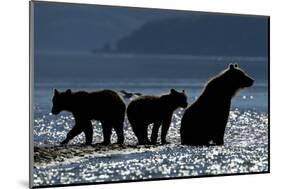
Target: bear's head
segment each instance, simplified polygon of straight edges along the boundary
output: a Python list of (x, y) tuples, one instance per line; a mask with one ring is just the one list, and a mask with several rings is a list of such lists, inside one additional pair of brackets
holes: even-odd
[(54, 95), (52, 100), (53, 104), (52, 111), (51, 109), (52, 114), (56, 115), (60, 113), (61, 111), (66, 110), (69, 105), (70, 98), (72, 93), (70, 89), (69, 89), (64, 92), (59, 92), (56, 88), (54, 91)]
[(224, 85), (222, 85), (226, 88), (222, 89), (223, 90), (229, 91), (233, 96), (239, 89), (241, 89), (252, 86), (254, 82), (254, 81), (246, 72), (239, 68), (237, 64), (230, 64), (228, 68), (222, 75), (222, 80), (224, 83)]
[(173, 105), (177, 107), (179, 107), (186, 108), (188, 104), (187, 99), (187, 95), (186, 95), (184, 90), (181, 92), (176, 91), (175, 89), (171, 89), (170, 92), (169, 96), (170, 95), (172, 97), (173, 101)]

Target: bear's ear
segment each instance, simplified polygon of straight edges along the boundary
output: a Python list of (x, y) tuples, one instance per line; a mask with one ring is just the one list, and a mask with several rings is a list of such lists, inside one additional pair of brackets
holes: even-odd
[(54, 89), (54, 95), (59, 95), (59, 91), (56, 89)]
[(71, 94), (71, 92), (72, 94), (71, 89), (67, 89), (66, 92), (66, 94)]
[(235, 63), (234, 66), (236, 68), (238, 68), (238, 64)]
[(176, 90), (175, 89), (171, 89), (170, 92), (172, 93), (176, 93)]
[(234, 69), (235, 65), (234, 64), (230, 64), (229, 67), (229, 69)]
[(182, 93), (185, 93), (185, 90), (182, 90)]

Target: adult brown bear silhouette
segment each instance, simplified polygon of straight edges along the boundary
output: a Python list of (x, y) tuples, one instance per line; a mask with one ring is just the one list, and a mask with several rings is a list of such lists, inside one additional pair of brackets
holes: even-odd
[(114, 129), (116, 133), (118, 138), (117, 143), (122, 144), (124, 140), (123, 127), (124, 118), (125, 116), (126, 106), (123, 100), (116, 92), (109, 90), (104, 90), (92, 92), (89, 93), (84, 91), (73, 92), (69, 89), (64, 92), (60, 92), (55, 89), (54, 91), (52, 113), (56, 115), (63, 111), (67, 111), (72, 113), (75, 119), (75, 125), (72, 129), (67, 135), (67, 138), (60, 144), (67, 144), (69, 141), (82, 132), (85, 132), (86, 142), (87, 146), (92, 143), (93, 135), (93, 130), (91, 120), (97, 120), (101, 122), (103, 131), (104, 140), (102, 144), (106, 145), (110, 143), (112, 129)]
[[(127, 116), (130, 123), (132, 127), (134, 132), (138, 139), (138, 143), (141, 145), (146, 144), (156, 144), (158, 135), (159, 128), (162, 124), (161, 139), (161, 143), (164, 144), (166, 143), (166, 135), (170, 125), (172, 116), (174, 110), (180, 107), (184, 108), (187, 107), (187, 97), (184, 91), (178, 93), (175, 89), (171, 89), (170, 93), (159, 97), (157, 96), (142, 96), (135, 99), (128, 105), (127, 112)], [(151, 143), (149, 140), (147, 135), (148, 125), (154, 123), (151, 136)]]
[(181, 143), (185, 145), (209, 145), (211, 140), (217, 145), (224, 145), (224, 135), (225, 129), (228, 119), (231, 104), (231, 100), (234, 95), (242, 88), (249, 87), (253, 85), (254, 80), (247, 75), (244, 71), (238, 68), (237, 64), (230, 64), (229, 68), (220, 73), (208, 81), (202, 94), (193, 104), (188, 107), (184, 113), (181, 123), (181, 127), (180, 131), (181, 135)]

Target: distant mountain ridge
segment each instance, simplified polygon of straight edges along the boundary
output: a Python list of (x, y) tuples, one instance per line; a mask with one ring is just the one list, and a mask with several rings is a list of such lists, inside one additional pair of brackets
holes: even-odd
[(224, 56), (245, 56), (264, 57), (268, 56), (268, 46), (267, 37), (268, 33), (266, 17), (227, 15), (226, 16), (209, 14), (211, 15), (206, 15), (193, 17), (187, 16), (180, 16), (171, 18), (167, 18), (159, 20), (154, 20), (146, 23), (130, 34), (116, 42), (115, 49), (110, 49), (108, 45), (103, 50), (119, 53), (171, 54), (207, 55)]
[[(89, 52), (94, 51), (110, 44), (110, 47), (115, 45), (115, 42), (119, 39), (129, 35), (133, 31), (137, 30), (143, 24), (156, 19), (170, 17), (176, 14), (173, 11), (150, 10), (144, 9), (123, 7), (105, 6), (70, 4), (59, 3), (55, 4), (46, 2), (35, 2), (34, 21), (35, 47), (36, 53), (55, 51), (60, 52), (72, 52), (76, 51)], [(189, 15), (193, 13), (180, 13), (180, 15)]]
[(55, 5), (45, 2), (35, 2), (34, 19), (34, 32), (35, 54), (50, 54), (66, 53), (73, 54), (73, 52), (101, 53), (144, 54), (173, 54), (203, 56), (244, 56), (267, 57), (267, 50), (268, 46), (267, 42), (268, 22), (267, 17), (208, 13), (184, 11), (133, 8), (123, 7), (99, 6), (92, 6), (65, 4), (57, 4)]
[(144, 23), (148, 20), (151, 20), (160, 16), (160, 13), (154, 14), (152, 13), (144, 14), (140, 11), (136, 11), (126, 8), (120, 8), (104, 6), (90, 6), (66, 4), (59, 4), (54, 5), (46, 2), (35, 2), (35, 40), (36, 50), (45, 51), (55, 50), (58, 51), (87, 51), (89, 52), (94, 49), (99, 49), (107, 43), (115, 41), (127, 35)]

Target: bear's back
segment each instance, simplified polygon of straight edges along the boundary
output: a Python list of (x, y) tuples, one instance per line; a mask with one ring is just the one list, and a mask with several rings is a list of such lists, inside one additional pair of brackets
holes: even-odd
[(93, 103), (97, 106), (100, 104), (103, 105), (113, 103), (124, 103), (122, 98), (115, 92), (111, 90), (102, 90), (100, 91), (89, 92), (83, 91), (79, 91), (75, 93), (73, 93), (74, 101), (78, 101), (80, 103), (90, 104)]
[(117, 116), (121, 115), (125, 113), (126, 106), (123, 100), (116, 92), (109, 90), (100, 90), (102, 91), (98, 91), (90, 92), (81, 91), (74, 93), (73, 94), (73, 103), (72, 101), (74, 111), (77, 112), (89, 115), (94, 115), (94, 116), (99, 118), (101, 117), (105, 117), (109, 115), (112, 116)]
[(144, 113), (150, 110), (158, 109), (160, 104), (159, 102), (160, 98), (161, 97), (153, 96), (142, 96), (137, 98), (133, 100), (132, 100), (128, 106), (128, 110), (131, 111), (136, 111), (140, 113), (140, 112)]
[(165, 110), (162, 104), (161, 97), (155, 96), (141, 96), (143, 97), (139, 97), (131, 102), (128, 106), (127, 110), (127, 114), (129, 121), (135, 122), (136, 121), (143, 121), (149, 123), (154, 121), (161, 120), (163, 116), (163, 112), (165, 112)]

